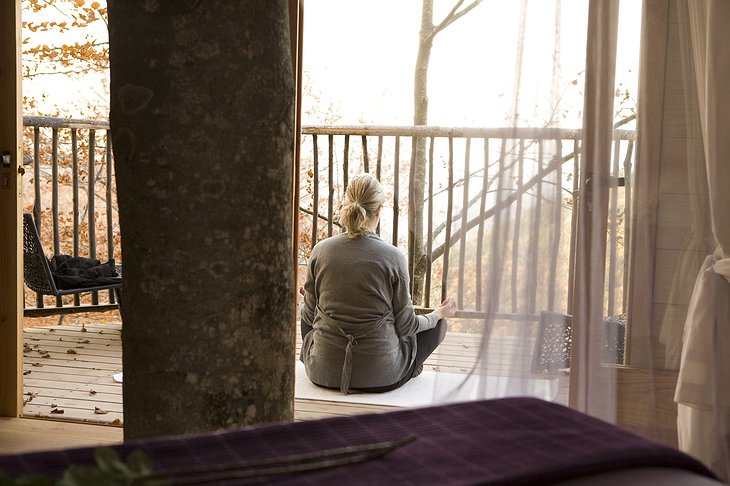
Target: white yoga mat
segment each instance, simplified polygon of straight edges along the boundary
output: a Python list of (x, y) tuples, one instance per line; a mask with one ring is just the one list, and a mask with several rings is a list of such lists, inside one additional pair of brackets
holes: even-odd
[(425, 371), (396, 390), (384, 393), (353, 393), (346, 395), (337, 390), (322, 388), (311, 383), (306, 374), (303, 363), (297, 360), (295, 394), (296, 398), (356, 403), (411, 407), (427, 406), (436, 404), (460, 402), (486, 398), (499, 398), (511, 396), (530, 396), (550, 401), (556, 398), (558, 391), (558, 379), (530, 379), (509, 377), (469, 375), (456, 373)]

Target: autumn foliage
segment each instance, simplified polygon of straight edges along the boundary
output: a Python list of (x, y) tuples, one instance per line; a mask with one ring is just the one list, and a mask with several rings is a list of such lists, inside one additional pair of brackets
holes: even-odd
[[(97, 130), (92, 144), (90, 130), (82, 128), (76, 130), (26, 127), (23, 139), (23, 148), (26, 170), (24, 181), (24, 211), (32, 211), (35, 206), (40, 213), (42, 241), (47, 255), (58, 253), (92, 256), (89, 227), (90, 222), (94, 221), (96, 258), (105, 260), (113, 256), (117, 262), (121, 261), (115, 192), (112, 187), (111, 207), (107, 207), (107, 182), (106, 178), (107, 152), (106, 130)], [(79, 0), (24, 0), (22, 4), (23, 106), (24, 115), (103, 120), (108, 118), (109, 96), (109, 46), (106, 2)], [(114, 254), (108, 255), (107, 214), (109, 210), (114, 216), (112, 231)], [(26, 306), (36, 306), (36, 296), (26, 291)], [(74, 215), (77, 221), (78, 248), (74, 249)], [(90, 173), (89, 162), (93, 155), (94, 173)], [(54, 199), (58, 201), (58, 214), (53, 213)], [(54, 222), (58, 227), (58, 242), (54, 237)], [(46, 298), (46, 306), (54, 304), (54, 299)], [(54, 190), (54, 179), (59, 190)], [(75, 154), (72, 133), (75, 138)], [(74, 197), (77, 205), (74, 210)]]

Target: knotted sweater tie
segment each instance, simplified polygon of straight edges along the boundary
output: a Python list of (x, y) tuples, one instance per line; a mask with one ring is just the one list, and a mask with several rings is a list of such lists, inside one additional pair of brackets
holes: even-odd
[(354, 327), (336, 320), (327, 315), (318, 305), (317, 312), (318, 321), (316, 326), (320, 331), (335, 332), (347, 339), (345, 350), (340, 382), (340, 391), (345, 394), (349, 394), (349, 385), (351, 380), (353, 357), (353, 347), (357, 346), (357, 339), (366, 337), (376, 331), (382, 325), (388, 322), (388, 315), (382, 317), (377, 321), (371, 324), (357, 325), (359, 331), (361, 327), (363, 332), (349, 332), (344, 329)]
[(345, 332), (342, 328), (339, 328), (339, 332), (348, 340), (348, 342), (345, 348), (345, 353), (341, 375), (340, 391), (344, 394), (348, 394), (352, 368), (352, 348), (358, 344), (354, 336)]

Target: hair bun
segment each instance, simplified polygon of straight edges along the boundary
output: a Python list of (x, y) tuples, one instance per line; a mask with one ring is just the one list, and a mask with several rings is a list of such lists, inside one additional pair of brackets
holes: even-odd
[(346, 229), (349, 236), (353, 238), (367, 234), (377, 211), (382, 205), (385, 199), (379, 181), (373, 176), (369, 174), (362, 174), (353, 178), (347, 189), (345, 196), (345, 201), (341, 208), (341, 223)]

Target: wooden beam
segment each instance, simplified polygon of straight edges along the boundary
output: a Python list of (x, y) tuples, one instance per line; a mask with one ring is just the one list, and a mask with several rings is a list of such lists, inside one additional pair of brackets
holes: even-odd
[(20, 213), (22, 155), (21, 56), (20, 52), (21, 38), (21, 0), (0, 0), (0, 153), (2, 157), (0, 164), (0, 269), (0, 365), (0, 416), (17, 416), (21, 413), (22, 365), (22, 303), (22, 257), (20, 251)]
[(632, 233), (631, 237), (630, 294), (628, 305), (628, 319), (630, 331), (627, 344), (627, 364), (636, 367), (650, 367), (652, 362), (651, 342), (654, 302), (654, 288), (659, 179), (662, 156), (662, 126), (665, 91), (665, 69), (666, 71), (669, 0), (644, 0), (642, 23), (639, 90), (638, 95), (638, 123), (637, 162), (635, 172), (635, 195)]
[(615, 71), (618, 21), (618, 2), (611, 0), (591, 0), (589, 8), (588, 33), (586, 56), (583, 138), (582, 143), (578, 225), (575, 270), (576, 269), (573, 305), (570, 390), (570, 407), (610, 421), (614, 415), (612, 395), (615, 378), (601, 363), (601, 351), (605, 271), (609, 176), (612, 145)]
[[(299, 279), (298, 273), (299, 261), (299, 212), (300, 190), (300, 160), (301, 138), (302, 79), (303, 69), (302, 65), (303, 43), (303, 0), (288, 0), (290, 27), (291, 58), (293, 75), (295, 80), (295, 98), (293, 150), (292, 177), (292, 258), (294, 271), (295, 293), (298, 291), (297, 287)], [(296, 294), (292, 299), (292, 305), (296, 304)], [(296, 310), (294, 314), (296, 320)]]

